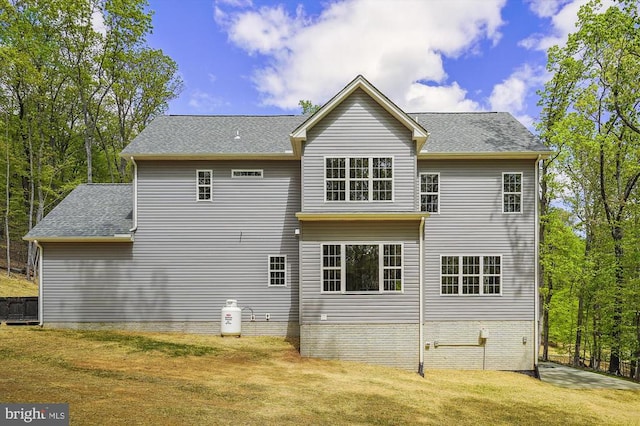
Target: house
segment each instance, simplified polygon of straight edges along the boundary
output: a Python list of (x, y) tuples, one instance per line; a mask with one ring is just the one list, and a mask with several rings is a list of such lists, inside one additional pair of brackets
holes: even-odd
[(539, 160), (550, 154), (520, 123), (507, 113), (405, 113), (362, 76), (356, 77), (312, 116), (158, 116), (121, 154), (134, 165), (133, 184), (89, 184), (79, 186), (24, 238), (40, 245), (41, 322), (44, 326), (178, 331), (220, 333), (220, 311), (227, 299), (237, 299), (242, 310), (242, 334), (299, 337), (302, 356), (362, 361), (418, 370), (438, 368), (533, 370), (537, 356), (537, 173)]

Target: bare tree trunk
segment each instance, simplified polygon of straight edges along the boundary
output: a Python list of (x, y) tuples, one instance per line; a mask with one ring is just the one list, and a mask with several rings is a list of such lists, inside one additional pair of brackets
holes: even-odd
[(8, 112), (6, 112), (5, 121), (5, 130), (6, 152), (6, 176), (5, 195), (6, 199), (5, 212), (5, 221), (4, 226), (6, 245), (7, 272), (7, 276), (10, 276), (11, 272), (11, 252), (10, 247), (11, 247), (9, 226), (10, 206), (10, 148), (9, 133), (8, 129), (9, 127)]
[(577, 320), (576, 335), (574, 351), (573, 364), (575, 366), (580, 366), (580, 354), (581, 350), (582, 336), (584, 316), (584, 299), (583, 292), (580, 290), (578, 298), (578, 307)]
[(550, 303), (552, 298), (553, 284), (552, 278), (549, 276), (547, 279), (547, 292), (544, 298), (543, 311), (543, 361), (548, 361), (549, 343), (549, 317)]
[[(29, 123), (28, 135), (29, 157), (29, 207), (28, 230), (33, 229), (33, 220), (35, 200), (35, 183), (33, 157), (33, 151), (31, 129), (31, 123)], [(27, 278), (31, 277), (32, 270), (33, 242), (28, 243), (26, 272)]]

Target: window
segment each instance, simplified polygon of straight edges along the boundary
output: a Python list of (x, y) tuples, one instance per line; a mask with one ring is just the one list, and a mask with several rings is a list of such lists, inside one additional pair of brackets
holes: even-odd
[(421, 211), (435, 213), (439, 212), (439, 180), (440, 176), (439, 173), (420, 173), (420, 189)]
[(197, 186), (197, 201), (212, 201), (212, 170), (197, 170), (196, 174)]
[(286, 286), (286, 256), (278, 255), (272, 255), (274, 256), (269, 256), (268, 261), (269, 268), (268, 272), (269, 278), (269, 286)]
[(263, 170), (259, 169), (253, 170), (239, 170), (235, 169), (233, 170), (232, 171), (232, 178), (262, 178), (263, 176)]
[(347, 157), (345, 158), (325, 158), (325, 201), (393, 201), (393, 157)]
[(327, 158), (325, 165), (326, 191), (326, 201), (344, 201), (345, 199), (346, 178), (345, 167), (345, 158)]
[(322, 292), (339, 292), (343, 293), (354, 292), (360, 293), (365, 292), (401, 292), (403, 288), (403, 259), (402, 254), (403, 248), (402, 244), (323, 244), (322, 249)]
[(503, 198), (503, 213), (522, 213), (522, 173), (503, 173), (502, 176)]
[(501, 256), (441, 256), (441, 295), (501, 295)]

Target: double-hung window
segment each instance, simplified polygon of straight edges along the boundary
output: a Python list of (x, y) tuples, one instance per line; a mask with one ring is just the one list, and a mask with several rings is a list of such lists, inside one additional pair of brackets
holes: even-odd
[(212, 170), (197, 170), (196, 173), (197, 197), (197, 201), (212, 201)]
[(420, 193), (421, 211), (435, 213), (439, 213), (439, 200), (440, 178), (439, 173), (420, 173)]
[(386, 244), (368, 244), (323, 244), (321, 249), (322, 291), (326, 293), (343, 293), (384, 292), (403, 292), (403, 245), (398, 243)]
[(518, 173), (502, 173), (503, 213), (522, 213), (522, 173), (516, 172)]
[(269, 286), (286, 286), (286, 256), (282, 255), (270, 255), (268, 258), (268, 266)]
[(441, 295), (501, 295), (501, 255), (496, 256), (441, 256)]
[(331, 157), (325, 159), (325, 201), (393, 201), (393, 157)]

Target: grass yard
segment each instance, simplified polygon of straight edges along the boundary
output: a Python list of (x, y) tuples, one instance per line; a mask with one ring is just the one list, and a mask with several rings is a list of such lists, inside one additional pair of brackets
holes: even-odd
[(57, 330), (1, 325), (0, 330), (0, 402), (69, 402), (71, 425), (96, 424), (209, 424), (305, 425), (326, 424), (563, 424), (640, 424), (640, 391), (572, 390), (554, 387), (517, 373), (470, 371), (428, 371), (424, 379), (412, 372), (353, 363), (301, 358), (293, 345), (279, 338), (222, 338), (215, 336), (176, 334)]
[(6, 271), (0, 271), (0, 297), (15, 297), (38, 296), (38, 285), (32, 281), (26, 280), (24, 276), (12, 274), (11, 276), (7, 276)]

